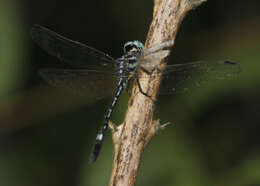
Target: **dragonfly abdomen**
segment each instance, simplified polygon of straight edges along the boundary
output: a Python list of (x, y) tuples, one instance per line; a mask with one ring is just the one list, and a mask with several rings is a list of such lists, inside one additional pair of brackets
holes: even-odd
[(112, 113), (117, 103), (120, 96), (125, 88), (125, 84), (127, 84), (128, 79), (124, 77), (121, 77), (119, 80), (117, 88), (117, 90), (113, 99), (113, 100), (108, 109), (105, 116), (104, 121), (101, 128), (98, 133), (96, 137), (96, 142), (94, 146), (94, 150), (92, 152), (90, 160), (90, 163), (94, 163), (96, 160), (100, 152), (104, 138), (104, 134), (108, 128), (108, 124), (110, 119), (112, 115)]

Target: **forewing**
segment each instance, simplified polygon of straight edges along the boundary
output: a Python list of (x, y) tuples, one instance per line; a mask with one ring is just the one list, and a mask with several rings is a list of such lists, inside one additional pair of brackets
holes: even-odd
[(34, 41), (44, 50), (51, 55), (56, 57), (61, 60), (71, 65), (80, 68), (96, 69), (101, 67), (100, 66), (111, 68), (115, 60), (107, 54), (79, 42), (68, 39), (46, 28), (38, 25), (34, 25), (31, 30), (31, 36)]
[(140, 66), (148, 71), (151, 71), (155, 69), (158, 65), (158, 63), (155, 63), (167, 57), (170, 53), (170, 51), (168, 50), (162, 50), (154, 53), (152, 53), (148, 55), (144, 55), (140, 56), (140, 59), (139, 57), (138, 62)]
[(99, 71), (92, 70), (66, 69), (41, 69), (39, 73), (44, 80), (48, 83), (53, 86), (62, 88), (62, 90), (70, 92), (75, 95), (84, 96), (90, 97), (96, 99), (100, 99), (108, 96), (112, 96), (113, 93), (116, 87), (117, 77), (112, 75), (111, 73)]
[(187, 92), (191, 89), (198, 88), (205, 84), (216, 81), (217, 80), (226, 79), (230, 77), (241, 72), (241, 68), (239, 64), (235, 62), (227, 61), (216, 61), (206, 62), (200, 61), (198, 62), (182, 64), (168, 65), (163, 75), (162, 81), (161, 83), (160, 94), (166, 94)]

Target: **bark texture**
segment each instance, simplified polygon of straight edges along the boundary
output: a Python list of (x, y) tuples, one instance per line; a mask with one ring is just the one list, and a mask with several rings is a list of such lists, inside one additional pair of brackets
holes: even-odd
[[(155, 121), (153, 119), (153, 115), (155, 107), (155, 102), (158, 93), (160, 80), (162, 73), (155, 73), (151, 75), (143, 72), (139, 72), (139, 77), (147, 77), (145, 78), (141, 78), (141, 87), (147, 94), (152, 96), (152, 99), (145, 96), (140, 92), (137, 85), (133, 86), (132, 95), (129, 100), (128, 107), (124, 122), (117, 127), (110, 123), (110, 127), (112, 130), (112, 134), (114, 145), (114, 157), (113, 168), (110, 180), (110, 186), (133, 186), (135, 183), (141, 161), (142, 154), (145, 147), (158, 131), (166, 125), (161, 126), (159, 120)], [(173, 45), (177, 31), (184, 17), (188, 11), (195, 8), (206, 0), (154, 0), (154, 6), (153, 19), (146, 39), (145, 47), (149, 48), (154, 45), (161, 43), (165, 41), (171, 40)], [(158, 65), (158, 69), (163, 72), (166, 65), (166, 60), (155, 61), (156, 65)]]

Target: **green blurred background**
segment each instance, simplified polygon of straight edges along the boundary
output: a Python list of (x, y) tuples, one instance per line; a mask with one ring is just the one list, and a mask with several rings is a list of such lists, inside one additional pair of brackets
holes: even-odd
[[(62, 90), (52, 88), (42, 81), (36, 72), (43, 67), (53, 67), (60, 63), (56, 59), (48, 55), (32, 43), (29, 33), (32, 25), (36, 23), (47, 27), (72, 39), (77, 40), (104, 51), (116, 57), (122, 55), (122, 46), (125, 41), (136, 39), (144, 42), (152, 16), (153, 1), (143, 0), (121, 1), (117, 0), (103, 1), (22, 0), (0, 0), (0, 186), (95, 186), (108, 185), (112, 165), (113, 151), (111, 135), (107, 134), (101, 154), (97, 162), (93, 165), (88, 164), (89, 155), (92, 148), (97, 130), (101, 123), (110, 98), (96, 101), (87, 94), (79, 97), (73, 96)], [(237, 186), (260, 186), (260, 139), (259, 135), (260, 125), (260, 23), (260, 0), (242, 1), (209, 0), (185, 17), (177, 36), (170, 63), (182, 63), (190, 61), (213, 59), (227, 59), (239, 62), (242, 67), (242, 72), (230, 80), (212, 83), (187, 94), (180, 94), (160, 97), (156, 108), (155, 119), (159, 117), (162, 123), (169, 121), (173, 124), (157, 136), (146, 148), (137, 180), (137, 185), (163, 186), (212, 186), (216, 185)], [(123, 120), (129, 95), (125, 94), (121, 98), (112, 120), (118, 124)]]

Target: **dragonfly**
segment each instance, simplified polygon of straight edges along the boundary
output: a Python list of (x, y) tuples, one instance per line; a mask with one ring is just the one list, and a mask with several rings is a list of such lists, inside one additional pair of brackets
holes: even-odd
[[(140, 83), (140, 79), (138, 75), (138, 70), (142, 70), (149, 74), (156, 68), (153, 61), (165, 58), (169, 55), (169, 51), (172, 41), (167, 41), (145, 49), (143, 44), (139, 41), (128, 41), (123, 45), (124, 54), (120, 57), (116, 59), (105, 53), (94, 48), (76, 41), (71, 40), (44, 27), (39, 25), (34, 25), (31, 30), (31, 36), (33, 41), (49, 54), (68, 64), (70, 67), (65, 69), (49, 68), (40, 69), (39, 73), (46, 82), (57, 87), (67, 87), (79, 92), (87, 89), (89, 92), (94, 91), (98, 86), (99, 92), (105, 93), (108, 86), (109, 88), (108, 80), (112, 80), (111, 82), (117, 83), (115, 92), (111, 103), (108, 107), (102, 125), (97, 134), (93, 150), (90, 157), (90, 163), (94, 163), (99, 155), (104, 139), (104, 135), (108, 128), (108, 124), (119, 98), (123, 91), (127, 91), (129, 87), (129, 83), (131, 79), (135, 79), (137, 83), (140, 92), (144, 95), (150, 97), (142, 88)], [(213, 79), (224, 79), (242, 71), (238, 63), (231, 61), (198, 61), (190, 63), (167, 65), (162, 77), (160, 90), (160, 94), (169, 94), (177, 92), (184, 92), (188, 89), (185, 85), (189, 81), (198, 87), (209, 79), (206, 75), (210, 74)], [(199, 75), (200, 79), (195, 77)]]

